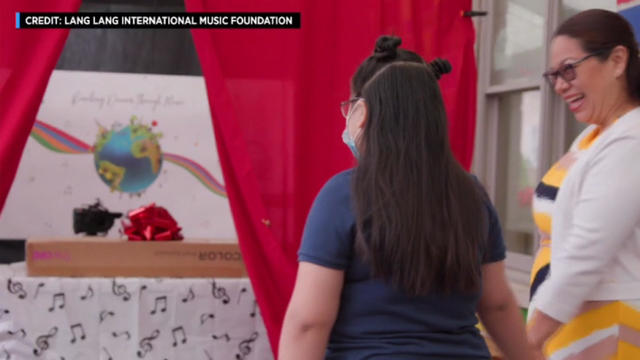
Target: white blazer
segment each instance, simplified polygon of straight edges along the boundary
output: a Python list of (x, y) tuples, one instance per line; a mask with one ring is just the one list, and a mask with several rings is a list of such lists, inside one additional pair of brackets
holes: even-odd
[[(571, 167), (558, 192), (552, 215), (551, 267), (549, 276), (537, 291), (530, 308), (536, 308), (559, 321), (567, 322), (577, 315), (583, 302), (591, 300), (623, 300), (640, 299), (640, 108), (636, 108), (623, 116), (602, 133)], [(585, 132), (591, 131), (594, 127), (589, 127)]]

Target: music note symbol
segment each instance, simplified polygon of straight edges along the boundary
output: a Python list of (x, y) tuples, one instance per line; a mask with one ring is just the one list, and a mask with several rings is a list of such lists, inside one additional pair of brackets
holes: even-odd
[(61, 302), (60, 303), (58, 307), (60, 309), (64, 308), (66, 300), (65, 299), (65, 294), (63, 293), (57, 293), (53, 295), (52, 304), (53, 305), (49, 308), (49, 312), (53, 312), (55, 310), (57, 302)]
[(7, 309), (0, 309), (0, 318), (6, 314), (8, 314), (11, 312)]
[(251, 353), (252, 350), (251, 345), (258, 337), (258, 333), (254, 332), (249, 338), (242, 341), (241, 341), (239, 345), (238, 344), (239, 353), (235, 355), (237, 360), (244, 360), (244, 359), (247, 355)]
[(114, 278), (112, 281), (112, 290), (113, 294), (119, 297), (122, 296), (122, 301), (126, 301), (130, 300), (131, 296), (131, 295), (127, 290), (126, 286), (122, 284), (117, 284)]
[(42, 282), (41, 281), (38, 285), (34, 294), (34, 299), (36, 299), (39, 293), (40, 288), (44, 287), (46, 285)]
[(247, 288), (245, 288), (243, 287), (240, 291), (238, 296), (237, 303), (238, 305), (240, 302), (240, 300), (243, 294), (245, 294), (247, 292)]
[(222, 301), (225, 305), (229, 303), (230, 302), (230, 298), (225, 288), (217, 286), (215, 279), (212, 283), (212, 294), (215, 299), (218, 299)]
[(201, 326), (204, 325), (205, 322), (210, 319), (212, 319), (216, 316), (212, 313), (204, 313), (200, 315)]
[(140, 289), (139, 290), (139, 295), (140, 299), (142, 297), (142, 293), (147, 289), (147, 285), (141, 285)]
[(178, 341), (176, 337), (176, 333), (180, 332), (182, 334), (182, 338), (181, 343), (183, 344), (187, 342), (187, 339), (183, 326), (180, 326), (172, 329), (172, 334), (174, 341), (173, 343), (173, 347), (176, 347), (178, 343)]
[(250, 312), (250, 317), (252, 317), (252, 318), (256, 316), (257, 308), (257, 303), (254, 299), (253, 305), (253, 309), (251, 313)]
[(147, 353), (153, 350), (152, 340), (157, 339), (161, 332), (157, 329), (152, 332), (152, 334), (148, 337), (146, 337), (141, 340), (139, 344), (140, 349), (137, 353), (137, 354), (139, 358), (143, 358)]
[(9, 360), (11, 359), (11, 355), (10, 354), (6, 349), (6, 348), (3, 347), (3, 351), (5, 355), (6, 356), (4, 360)]
[(107, 355), (107, 360), (113, 360), (113, 358), (109, 352), (105, 347), (102, 347), (102, 349)]
[(194, 293), (192, 288), (190, 286), (187, 296), (182, 299), (182, 302), (185, 303), (189, 301), (194, 300), (195, 296), (195, 293)]
[(74, 344), (77, 340), (75, 329), (80, 329), (80, 338), (81, 340), (85, 340), (86, 336), (83, 326), (81, 323), (76, 323), (78, 324), (71, 325), (71, 330), (73, 337), (71, 340), (71, 343)]
[(89, 285), (87, 291), (88, 292), (84, 295), (82, 295), (80, 299), (83, 301), (88, 299), (92, 297), (93, 297), (94, 293), (93, 289), (92, 289), (91, 285)]
[(206, 349), (205, 348), (204, 352), (208, 360), (213, 360), (213, 357), (208, 353)]
[(162, 306), (159, 310), (164, 313), (166, 311), (167, 307), (167, 296), (158, 296), (160, 297), (156, 297), (155, 301), (154, 308), (150, 313), (152, 315), (156, 314), (158, 310), (158, 305), (161, 304), (162, 304)]
[(7, 288), (10, 293), (18, 296), (18, 298), (22, 300), (26, 298), (27, 294), (23, 287), (22, 283), (14, 281), (10, 278), (7, 281)]
[(20, 333), (22, 338), (25, 338), (26, 336), (26, 332), (23, 328), (20, 329), (16, 331), (8, 331), (7, 333), (11, 336), (15, 335), (19, 333)]
[(116, 314), (112, 311), (102, 310), (104, 311), (101, 311), (99, 316), (100, 322), (101, 323), (105, 320), (107, 316), (113, 316)]
[(36, 338), (36, 344), (37, 348), (34, 348), (33, 351), (34, 355), (39, 356), (45, 351), (49, 348), (49, 339), (53, 337), (57, 334), (58, 328), (55, 326), (50, 329), (48, 333), (40, 336)]
[(221, 335), (217, 335), (213, 334), (212, 337), (215, 340), (225, 339), (228, 343), (231, 340), (229, 335), (226, 333), (225, 333)]
[(126, 336), (127, 340), (126, 338), (127, 341), (130, 340), (131, 336), (129, 332), (130, 331), (125, 331), (118, 333), (114, 331), (113, 333), (112, 331), (112, 336), (115, 338), (117, 338), (121, 336)]

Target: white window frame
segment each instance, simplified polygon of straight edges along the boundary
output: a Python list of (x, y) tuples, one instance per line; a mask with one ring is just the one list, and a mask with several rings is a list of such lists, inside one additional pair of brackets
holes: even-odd
[[(494, 27), (494, 11), (497, 1), (509, 1), (507, 0), (473, 0), (474, 10), (487, 11), (487, 16), (474, 20), (477, 38), (478, 90), (475, 146), (472, 170), (482, 181), (492, 201), (496, 199), (498, 144), (498, 108), (500, 95), (529, 90), (541, 90), (541, 128), (539, 136), (538, 179), (542, 177), (556, 159), (562, 155), (567, 147), (566, 131), (567, 127), (567, 110), (554, 94), (552, 89), (546, 84), (541, 76), (537, 79), (529, 79), (514, 81), (499, 85), (491, 85)], [(508, 278), (520, 306), (528, 307), (530, 270), (533, 262), (533, 256), (515, 252), (507, 251), (506, 265)], [(541, 59), (546, 69), (548, 66), (548, 47), (554, 30), (557, 26), (560, 18), (561, 4), (559, 0), (545, 0), (547, 4), (545, 12), (545, 23), (543, 47), (544, 59)], [(533, 248), (537, 248), (538, 240), (537, 238)]]

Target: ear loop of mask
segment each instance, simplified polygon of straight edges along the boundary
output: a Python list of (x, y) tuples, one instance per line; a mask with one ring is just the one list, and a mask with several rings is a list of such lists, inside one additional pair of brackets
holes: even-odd
[(360, 154), (356, 146), (355, 139), (350, 136), (348, 129), (348, 125), (352, 112), (353, 114), (353, 109), (355, 109), (355, 105), (354, 107), (349, 112), (346, 118), (346, 123), (345, 128), (342, 134), (342, 139), (343, 141), (351, 151), (353, 155), (356, 159), (359, 159)]

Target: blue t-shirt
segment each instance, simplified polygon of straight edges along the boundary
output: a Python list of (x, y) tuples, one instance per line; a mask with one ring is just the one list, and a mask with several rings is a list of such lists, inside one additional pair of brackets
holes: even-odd
[[(425, 296), (411, 297), (382, 280), (371, 278), (369, 267), (355, 253), (354, 245), (355, 233), (355, 218), (352, 209), (350, 192), (352, 169), (338, 174), (327, 182), (315, 200), (307, 220), (299, 253), (299, 260), (334, 269), (345, 270), (345, 276), (338, 315), (331, 334), (325, 359), (489, 359), (490, 355), (484, 341), (477, 328), (476, 307), (480, 294), (449, 294), (435, 293)], [(493, 206), (487, 201), (489, 221), (489, 249), (484, 259), (484, 263), (499, 261), (505, 259), (505, 248), (498, 219)]]

